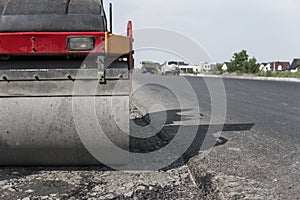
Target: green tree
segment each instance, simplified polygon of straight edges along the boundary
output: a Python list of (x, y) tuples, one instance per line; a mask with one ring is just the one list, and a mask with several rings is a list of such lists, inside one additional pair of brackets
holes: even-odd
[(249, 56), (246, 50), (242, 50), (241, 52), (237, 53), (234, 54), (232, 58), (228, 64), (228, 72), (233, 72), (252, 73), (257, 73), (259, 70), (259, 64), (257, 64), (257, 60), (253, 57), (254, 58), (249, 59)]
[(218, 64), (216, 65), (217, 71), (222, 72), (223, 71), (222, 68), (222, 64)]
[(252, 73), (254, 74), (259, 72), (259, 64), (258, 64), (256, 59), (254, 56), (251, 60), (250, 58), (248, 64), (248, 68), (246, 72), (247, 73)]

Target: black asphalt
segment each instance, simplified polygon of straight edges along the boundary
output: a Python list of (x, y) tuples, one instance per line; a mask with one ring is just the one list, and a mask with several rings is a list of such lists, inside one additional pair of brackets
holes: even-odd
[[(225, 199), (300, 199), (300, 83), (286, 82), (228, 79), (223, 79), (226, 93), (226, 119), (224, 124), (223, 131), (221, 135), (216, 136), (219, 142), (214, 148), (210, 148), (208, 155), (203, 157), (194, 153), (188, 156), (188, 160), (194, 160), (197, 167), (205, 166), (215, 181), (219, 181), (222, 186), (223, 190), (219, 191)], [(134, 82), (141, 84), (145, 83), (149, 81), (158, 83), (151, 86), (151, 89), (136, 98), (140, 100), (141, 105), (150, 105), (161, 101), (169, 102), (170, 108), (164, 104), (166, 110), (176, 110), (176, 105), (174, 104), (172, 99), (168, 99), (168, 95), (164, 95), (164, 89), (160, 85), (172, 85), (178, 88), (177, 93), (183, 96), (189, 106), (194, 105), (195, 102), (188, 102), (191, 95), (196, 94), (201, 112), (201, 120), (198, 132), (205, 125), (210, 126), (209, 122), (211, 115), (211, 106), (215, 101), (211, 100), (209, 91), (206, 82), (213, 86), (221, 80), (214, 78), (186, 77), (180, 77), (145, 75), (134, 75)], [(193, 91), (180, 90), (181, 86), (185, 80), (192, 86)], [(194, 146), (203, 144), (196, 142), (192, 148), (200, 151), (200, 147)], [(177, 110), (183, 110), (179, 106)], [(179, 111), (172, 114), (177, 115)]]

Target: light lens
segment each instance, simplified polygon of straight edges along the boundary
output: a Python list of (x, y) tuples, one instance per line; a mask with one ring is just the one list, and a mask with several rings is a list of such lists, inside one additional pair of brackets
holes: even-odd
[(94, 48), (94, 38), (92, 37), (69, 37), (68, 40), (68, 50), (73, 51), (84, 51), (93, 50)]

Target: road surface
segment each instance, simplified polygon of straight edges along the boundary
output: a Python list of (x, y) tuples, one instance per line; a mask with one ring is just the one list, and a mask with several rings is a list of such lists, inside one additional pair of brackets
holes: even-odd
[[(88, 167), (32, 167), (28, 168), (18, 167), (0, 167), (0, 199), (141, 199), (273, 199), (300, 199), (300, 98), (299, 83), (242, 80), (209, 78), (161, 76), (147, 75), (135, 75), (133, 83), (136, 90), (132, 93), (131, 118), (131, 133), (130, 148), (133, 153), (148, 155), (132, 161), (137, 170), (131, 171), (116, 171), (104, 166)], [(163, 149), (167, 151), (158, 151)]]
[[(228, 79), (223, 79), (226, 95), (226, 99), (211, 99), (212, 87), (216, 93), (222, 93), (222, 86), (220, 86), (220, 79), (213, 78), (183, 77), (143, 75), (136, 75), (134, 79), (138, 87), (144, 86), (134, 94), (143, 111), (156, 104), (162, 104), (152, 109), (154, 124), (161, 125), (159, 122), (155, 122), (155, 118), (163, 119), (165, 115), (156, 113), (166, 111), (168, 117), (165, 127), (175, 126), (180, 121), (185, 121), (178, 126), (187, 126), (187, 121), (193, 121), (191, 127), (198, 126), (196, 140), (188, 151), (182, 157), (192, 170), (198, 185), (213, 197), (217, 198), (234, 199), (299, 199), (300, 195), (300, 83)], [(226, 118), (222, 133), (218, 130), (208, 133), (209, 125), (215, 126), (220, 129), (220, 125), (209, 123), (212, 116), (211, 108), (214, 103), (222, 104), (222, 100), (226, 105)], [(216, 139), (216, 147), (208, 146), (204, 148), (209, 155), (202, 153), (201, 145), (205, 145), (205, 139), (211, 133)], [(194, 121), (197, 117), (196, 104), (193, 98), (196, 94), (200, 110), (199, 121)], [(181, 108), (176, 101), (179, 95), (183, 98)], [(187, 82), (194, 90), (187, 90), (182, 86)], [(178, 116), (191, 116), (188, 120), (183, 120)], [(195, 127), (191, 129), (185, 129), (187, 135), (192, 134), (188, 131), (194, 131)], [(177, 98), (170, 94), (176, 92)], [(223, 98), (223, 94), (219, 94), (219, 98)], [(219, 121), (223, 116), (217, 116)]]

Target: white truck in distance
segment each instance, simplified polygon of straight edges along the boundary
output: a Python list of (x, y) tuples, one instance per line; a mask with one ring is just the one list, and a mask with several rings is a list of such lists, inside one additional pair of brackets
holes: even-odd
[(180, 68), (179, 66), (180, 62), (174, 61), (168, 61), (164, 63), (162, 67), (162, 75), (175, 75), (179, 76), (180, 74)]

